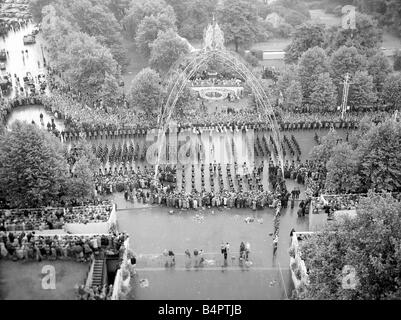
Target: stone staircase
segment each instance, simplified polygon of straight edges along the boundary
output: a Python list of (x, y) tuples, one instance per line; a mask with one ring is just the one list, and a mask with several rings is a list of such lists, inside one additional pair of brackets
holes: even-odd
[(92, 286), (102, 286), (103, 284), (103, 275), (104, 271), (105, 261), (104, 259), (96, 259), (94, 263), (94, 266), (92, 280)]

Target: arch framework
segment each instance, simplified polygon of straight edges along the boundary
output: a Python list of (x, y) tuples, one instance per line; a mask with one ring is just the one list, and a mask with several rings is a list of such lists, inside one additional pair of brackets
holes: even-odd
[[(279, 164), (283, 171), (283, 161), (282, 138), (280, 132), (279, 126), (275, 117), (273, 107), (261, 83), (242, 61), (234, 54), (224, 49), (217, 49), (209, 50), (203, 49), (184, 56), (173, 65), (167, 75), (167, 98), (161, 103), (161, 112), (158, 122), (158, 132), (159, 150), (159, 159), (165, 135), (177, 102), (188, 82), (201, 68), (211, 61), (216, 61), (220, 63), (236, 73), (245, 80), (251, 88), (256, 100), (257, 109), (266, 119), (272, 131), (272, 136), (277, 148)], [(158, 166), (157, 164), (155, 170), (155, 175), (157, 174)]]

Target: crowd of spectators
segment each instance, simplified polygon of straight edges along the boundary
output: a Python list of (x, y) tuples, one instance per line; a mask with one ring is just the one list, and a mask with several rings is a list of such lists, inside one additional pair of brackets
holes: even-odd
[(8, 232), (0, 231), (0, 255), (1, 259), (10, 259), (14, 261), (23, 260), (29, 261), (34, 260), (38, 261), (47, 260), (74, 260), (78, 262), (92, 261), (95, 257), (101, 259), (107, 256), (116, 256), (121, 257), (124, 249), (123, 245), (128, 236), (124, 233), (115, 234), (99, 235), (40, 235), (33, 232)]
[[(38, 95), (27, 98), (20, 97), (10, 101), (3, 98), (0, 104), (0, 114), (4, 123), (13, 108), (21, 105), (32, 104), (41, 104), (57, 118), (63, 119), (66, 129), (62, 134), (85, 132), (94, 136), (106, 131), (106, 134), (118, 134), (117, 130), (132, 130), (137, 133), (145, 133), (149, 130), (157, 127), (157, 118), (142, 112), (133, 111), (127, 104), (126, 99), (121, 99), (120, 103), (112, 109), (98, 105), (86, 106), (73, 94), (67, 93), (57, 88), (53, 88), (51, 95)], [(253, 108), (249, 108), (230, 112), (191, 112), (187, 114), (182, 114), (172, 120), (177, 120), (178, 128), (203, 128), (208, 127), (223, 128), (241, 128), (246, 127), (258, 130), (270, 130), (268, 115)], [(339, 112), (307, 113), (281, 112), (276, 114), (276, 120), (282, 130), (311, 129), (320, 129), (333, 127), (338, 128), (355, 128), (363, 117), (369, 117), (376, 123), (391, 115), (386, 111), (372, 112), (348, 112), (343, 120)]]
[(13, 232), (14, 231), (45, 230), (62, 229), (65, 223), (80, 223), (85, 224), (91, 222), (108, 222), (112, 208), (111, 204), (102, 204), (104, 205), (95, 206), (56, 208), (44, 208), (22, 209), (6, 209), (0, 210), (0, 230)]
[(109, 285), (105, 284), (102, 286), (93, 286), (88, 288), (83, 285), (79, 286), (78, 291), (78, 300), (111, 300), (111, 298), (113, 291), (113, 285)]
[(85, 224), (87, 223), (106, 222), (109, 220), (112, 209), (112, 205), (109, 204), (107, 205), (94, 206), (76, 207), (65, 208), (64, 221), (67, 223), (76, 223)]
[[(319, 213), (323, 211), (328, 214), (329, 214), (335, 211), (344, 210), (356, 210), (360, 203), (362, 198), (365, 198), (369, 195), (365, 194), (340, 194), (336, 195), (332, 194), (321, 194), (320, 196), (312, 199), (312, 209), (313, 213)], [(401, 199), (401, 193), (392, 193), (392, 196), (400, 201)]]
[(203, 79), (199, 77), (189, 81), (190, 86), (199, 87), (239, 87), (244, 85), (244, 83), (242, 80), (234, 78), (228, 79), (219, 79), (215, 78)]

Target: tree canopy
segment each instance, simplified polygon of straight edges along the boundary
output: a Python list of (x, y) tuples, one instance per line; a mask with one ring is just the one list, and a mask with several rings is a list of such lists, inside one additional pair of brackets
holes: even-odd
[(351, 135), (349, 142), (344, 142), (336, 132), (332, 131), (322, 139), (322, 143), (314, 147), (311, 152), (311, 160), (321, 166), (327, 174), (325, 188), (335, 193), (354, 192), (366, 192), (370, 189), (378, 192), (385, 191), (397, 191), (401, 190), (401, 157), (398, 151), (401, 147), (401, 123), (393, 120), (395, 119), (388, 119), (383, 122), (376, 124), (370, 121), (362, 121), (359, 129)]
[(336, 88), (331, 79), (330, 75), (327, 71), (326, 73), (321, 73), (317, 78), (314, 86), (311, 93), (309, 102), (312, 107), (316, 110), (323, 111), (330, 111), (335, 110), (337, 99), (337, 95)]
[(150, 55), (151, 47), (150, 45), (155, 41), (160, 31), (166, 31), (170, 29), (176, 30), (175, 21), (170, 18), (169, 16), (164, 13), (160, 13), (156, 15), (145, 16), (139, 25), (136, 36), (135, 41), (137, 46), (139, 50), (143, 55), (147, 57)]
[(100, 99), (107, 101), (114, 101), (118, 84), (117, 80), (120, 76), (120, 70), (109, 49), (98, 42), (96, 38), (74, 28), (69, 21), (62, 17), (58, 16), (57, 11), (53, 6), (47, 6), (44, 10), (45, 15), (42, 22), (43, 36), (47, 43), (50, 57), (55, 68), (61, 72), (74, 91), (81, 92), (83, 99), (91, 103)]
[(150, 16), (152, 15), (156, 16), (162, 13), (168, 16), (175, 22), (175, 16), (174, 9), (163, 0), (140, 0), (136, 1), (131, 1), (131, 5), (124, 18), (122, 22), (126, 31), (131, 38), (135, 39), (139, 26), (141, 22), (146, 16)]
[(296, 63), (302, 54), (309, 49), (315, 47), (315, 46), (322, 47), (325, 41), (325, 30), (324, 25), (318, 24), (314, 24), (306, 23), (297, 27), (292, 37), (291, 43), (285, 50), (285, 63)]
[(150, 66), (154, 69), (160, 73), (164, 73), (169, 70), (172, 65), (183, 55), (189, 53), (189, 48), (187, 43), (183, 39), (179, 37), (175, 31), (170, 29), (165, 32), (159, 32), (157, 39), (151, 44)]
[(354, 47), (350, 47), (342, 46), (331, 55), (330, 59), (331, 73), (334, 83), (339, 87), (343, 81), (347, 72), (352, 76), (358, 71), (366, 70), (367, 62), (366, 58), (362, 55), (358, 53), (358, 50)]
[(233, 43), (235, 47), (236, 52), (238, 52), (239, 48), (250, 44), (254, 42), (261, 32), (261, 26), (258, 17), (256, 7), (252, 0), (225, 0), (222, 6), (218, 11), (218, 21), (224, 33), (224, 36), (227, 43)]
[(162, 96), (163, 89), (161, 85), (161, 80), (159, 74), (155, 71), (149, 68), (145, 68), (138, 73), (132, 81), (129, 93), (130, 100), (133, 107), (151, 114), (158, 111), (159, 106)]
[[(357, 211), (357, 217), (349, 218), (331, 223), (321, 232), (313, 234), (310, 238), (303, 240), (301, 246), (302, 255), (309, 274), (309, 283), (298, 298), (303, 299), (358, 300), (401, 299), (401, 279), (400, 275), (401, 261), (401, 203), (389, 195), (382, 196), (373, 194), (369, 194), (367, 198), (362, 200)], [(347, 275), (346, 269), (355, 271)]]
[(0, 138), (0, 190), (1, 196), (11, 208), (38, 207), (58, 204), (62, 201), (67, 201), (79, 199), (87, 199), (93, 196), (93, 176), (96, 164), (84, 151), (77, 156), (73, 172), (79, 172), (79, 178), (73, 178), (70, 174), (70, 166), (67, 161), (66, 153), (60, 141), (51, 134), (33, 125), (16, 121), (12, 126), (10, 131), (6, 131)]
[(313, 47), (304, 52), (299, 60), (298, 69), (299, 78), (302, 88), (304, 100), (308, 101), (312, 92), (313, 92), (316, 82), (320, 74), (329, 72), (329, 68), (328, 59), (325, 52), (322, 48), (318, 47)]
[(356, 16), (355, 21), (356, 26), (355, 29), (345, 29), (341, 27), (334, 29), (334, 35), (330, 36), (331, 42), (329, 45), (330, 50), (334, 51), (343, 46), (347, 46), (348, 47), (352, 46), (356, 48), (360, 54), (368, 54), (371, 52), (375, 52), (379, 47), (382, 41), (382, 32), (378, 25), (377, 21), (368, 15), (356, 12)]
[(401, 74), (399, 73), (395, 73), (397, 74), (392, 74), (387, 77), (383, 86), (383, 90), (382, 97), (385, 103), (390, 106), (393, 107), (400, 108), (401, 106)]
[[(185, 2), (185, 8), (183, 12), (182, 19), (179, 25), (179, 34), (188, 39), (202, 39), (204, 30), (211, 21), (212, 19), (212, 15), (216, 8), (217, 3), (213, 0), (188, 0)], [(174, 9), (177, 13), (175, 6)], [(180, 0), (175, 2), (181, 2)]]
[(368, 73), (373, 77), (373, 81), (376, 91), (380, 93), (382, 91), (384, 83), (388, 75), (392, 72), (392, 68), (390, 64), (389, 59), (385, 56), (383, 52), (379, 52), (374, 55), (368, 59)]

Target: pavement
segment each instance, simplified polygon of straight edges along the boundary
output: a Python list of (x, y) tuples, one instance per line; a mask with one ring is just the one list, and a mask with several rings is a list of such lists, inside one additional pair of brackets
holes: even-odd
[[(290, 245), (290, 232), (293, 227), (297, 231), (308, 231), (308, 217), (298, 217), (296, 212), (298, 208), (296, 204), (294, 209), (288, 208), (283, 210), (280, 221), (279, 243), (277, 253), (273, 253), (272, 241), (274, 209), (269, 209), (254, 211), (250, 209), (234, 209), (176, 210), (170, 215), (171, 208), (157, 207), (119, 210), (117, 216), (119, 230), (130, 233), (130, 247), (137, 256), (137, 274), (133, 280), (129, 299), (212, 299), (286, 299), (291, 296), (292, 285), (289, 267), (288, 249)], [(249, 260), (253, 263), (248, 267), (238, 261), (240, 241), (249, 242), (251, 246)], [(195, 258), (187, 259), (184, 253), (187, 248), (192, 253), (195, 248), (204, 250), (205, 265), (198, 267)], [(229, 255), (226, 264), (220, 251), (221, 241), (230, 243)], [(170, 260), (161, 253), (166, 249), (174, 251), (176, 257), (175, 266), (170, 266)], [(139, 285), (142, 279), (147, 279), (150, 285), (144, 288)], [(253, 217), (255, 222), (245, 223), (245, 217)]]
[[(2, 76), (3, 74), (10, 73), (12, 77), (13, 87), (14, 88), (16, 81), (13, 74), (15, 74), (19, 77), (22, 85), (23, 79), (22, 79), (28, 71), (34, 77), (40, 74), (44, 74), (45, 70), (43, 62), (43, 54), (41, 46), (41, 35), (36, 35), (36, 44), (24, 45), (23, 41), (23, 37), (31, 33), (34, 28), (34, 24), (31, 23), (17, 31), (10, 31), (5, 39), (0, 39), (0, 49), (6, 49), (9, 53), (6, 63), (6, 70), (1, 71)], [(15, 97), (15, 90), (12, 91), (9, 98)], [(21, 54), (23, 50), (25, 54)]]

